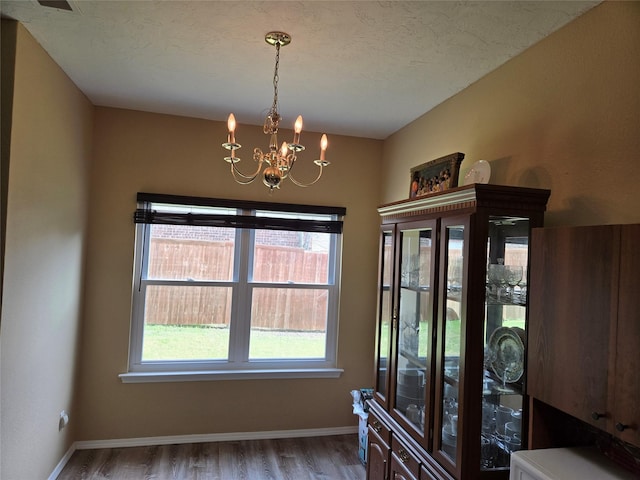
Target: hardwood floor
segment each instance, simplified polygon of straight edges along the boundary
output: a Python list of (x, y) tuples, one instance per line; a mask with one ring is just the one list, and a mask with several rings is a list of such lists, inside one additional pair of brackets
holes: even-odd
[(356, 434), (285, 439), (235, 441), (87, 450), (79, 450), (75, 452), (59, 476), (57, 480), (103, 479), (118, 480), (140, 480), (144, 479), (163, 480), (177, 479), (184, 480), (330, 480), (365, 480), (365, 469), (358, 459), (358, 438)]

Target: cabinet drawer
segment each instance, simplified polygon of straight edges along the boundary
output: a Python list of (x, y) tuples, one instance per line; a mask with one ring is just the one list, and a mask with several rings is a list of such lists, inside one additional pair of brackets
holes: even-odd
[(424, 466), (423, 465), (421, 469), (420, 480), (441, 480), (441, 477), (436, 477), (435, 474), (430, 471)]
[(415, 478), (419, 478), (420, 474), (420, 463), (411, 450), (407, 447), (395, 436), (393, 436), (391, 442), (392, 454), (399, 463), (410, 472)]
[(369, 428), (373, 430), (387, 445), (390, 445), (391, 439), (391, 433), (389, 429), (374, 413), (370, 411), (369, 413), (368, 422)]

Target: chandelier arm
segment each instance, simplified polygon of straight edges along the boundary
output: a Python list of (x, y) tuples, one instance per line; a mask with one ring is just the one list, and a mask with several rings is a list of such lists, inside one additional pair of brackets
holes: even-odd
[[(244, 176), (238, 172), (234, 171), (234, 169), (232, 166), (231, 171), (232, 175), (235, 181), (239, 184), (243, 185), (247, 185), (251, 183), (256, 179), (257, 175), (253, 177), (254, 178)], [(245, 180), (243, 179), (238, 177), (238, 175), (242, 176), (243, 177), (247, 179)]]
[(293, 176), (292, 173), (291, 168), (288, 173), (288, 178), (296, 185), (300, 187), (308, 187), (318, 182), (322, 175), (323, 171), (323, 167), (322, 165), (318, 165), (319, 169), (319, 172), (317, 176), (314, 180), (309, 183), (305, 184), (296, 180)]
[[(246, 183), (250, 183), (256, 179), (262, 168), (263, 161), (262, 159), (258, 161), (258, 166), (255, 172), (250, 175), (246, 175), (239, 171), (235, 164), (237, 162), (231, 162), (231, 171), (237, 182), (237, 176), (241, 177), (241, 178), (250, 180)], [(241, 183), (243, 182), (238, 182)]]
[(234, 180), (241, 185), (248, 185), (253, 182), (256, 178), (257, 177), (253, 177), (253, 179), (249, 180), (243, 180), (239, 179), (233, 171), (234, 170), (231, 170), (231, 174), (232, 174)]

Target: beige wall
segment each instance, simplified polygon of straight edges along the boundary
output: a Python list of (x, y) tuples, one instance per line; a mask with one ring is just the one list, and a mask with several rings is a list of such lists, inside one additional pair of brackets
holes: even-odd
[[(97, 107), (94, 134), (94, 166), (91, 179), (91, 214), (87, 270), (86, 312), (79, 397), (80, 415), (78, 438), (83, 440), (154, 436), (340, 427), (358, 424), (351, 410), (350, 390), (372, 385), (378, 216), (374, 208), (378, 201), (381, 141), (331, 135), (327, 157), (332, 163), (317, 185), (301, 189), (288, 181), (272, 196), (261, 182), (246, 186), (238, 185), (232, 180), (221, 144), (226, 138), (226, 123)], [(133, 214), (138, 191), (210, 197), (346, 206), (343, 248), (343, 262), (338, 351), (338, 366), (346, 370), (340, 379), (187, 382), (183, 383), (122, 384), (117, 375), (126, 371), (130, 321), (134, 234)], [(245, 171), (255, 168), (250, 156), (254, 145), (266, 148), (268, 139), (259, 127), (247, 127), (240, 124), (237, 130), (237, 140), (245, 146), (239, 153)], [(308, 165), (319, 153), (320, 134), (302, 133), (308, 149), (301, 157)], [(300, 179), (312, 179), (315, 172), (300, 170)]]
[[(72, 441), (164, 435), (355, 426), (348, 391), (372, 383), (373, 330), (377, 252), (377, 204), (407, 198), (410, 167), (456, 150), (467, 153), (461, 176), (476, 159), (490, 160), (493, 169), (492, 182), (552, 189), (547, 224), (639, 222), (640, 146), (640, 28), (640, 2), (608, 2), (592, 10), (382, 142), (331, 135), (328, 156), (333, 163), (319, 185), (306, 190), (287, 184), (270, 198), (261, 184), (241, 187), (231, 182), (220, 144), (226, 133), (223, 123), (104, 108), (93, 108), (21, 26), (18, 31), (8, 204), (1, 340), (2, 370), (2, 478), (45, 478)], [(340, 312), (339, 364), (346, 372), (340, 379), (195, 382), (172, 384), (122, 384), (116, 376), (127, 369), (133, 238), (132, 216), (136, 191), (346, 206), (342, 300)], [(257, 128), (239, 126), (238, 134), (246, 167), (252, 146), (266, 143)], [(84, 219), (89, 157), (94, 163), (89, 181), (91, 218), (86, 241)], [(85, 303), (80, 361), (75, 362), (81, 298)], [(57, 432), (58, 412), (64, 408), (71, 411), (70, 429)], [(86, 292), (82, 298), (81, 255), (86, 244)], [(307, 146), (318, 141), (319, 134), (305, 134)], [(76, 389), (73, 380), (76, 366), (81, 368)]]
[(384, 178), (389, 180), (383, 184), (382, 199), (384, 203), (408, 198), (410, 167), (459, 150), (467, 155), (462, 165), (461, 179), (475, 161), (485, 159), (492, 164), (492, 183), (552, 189), (546, 219), (546, 225), (575, 225), (640, 222), (640, 2), (604, 2), (404, 128), (386, 140), (384, 146)]
[[(73, 428), (77, 423), (73, 401), (80, 321), (83, 260), (86, 225), (88, 170), (91, 147), (92, 115), (93, 107), (22, 26), (18, 24), (15, 57), (15, 75), (7, 200), (6, 243), (1, 334), (1, 454), (0, 477), (9, 480), (46, 479), (75, 439)], [(72, 414), (68, 429), (58, 432), (59, 413), (64, 409)], [(3, 19), (2, 28), (12, 29), (12, 25)]]

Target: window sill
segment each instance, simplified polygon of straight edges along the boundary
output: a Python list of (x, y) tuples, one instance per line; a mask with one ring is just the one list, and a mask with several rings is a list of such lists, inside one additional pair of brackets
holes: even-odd
[(321, 369), (287, 369), (271, 370), (267, 369), (263, 370), (233, 370), (185, 371), (173, 372), (169, 371), (147, 372), (131, 372), (119, 374), (122, 383), (144, 383), (177, 382), (232, 380), (273, 379), (330, 378), (339, 378), (344, 370), (337, 368), (323, 368)]

